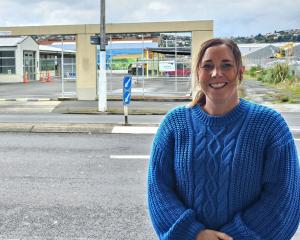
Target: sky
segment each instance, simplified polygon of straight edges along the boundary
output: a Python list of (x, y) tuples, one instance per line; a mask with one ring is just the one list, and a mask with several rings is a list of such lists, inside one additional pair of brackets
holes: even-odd
[[(204, 1), (200, 0), (150, 0), (146, 1), (136, 0), (106, 0), (106, 23), (136, 23), (145, 22), (178, 21), (214, 20), (214, 37), (227, 37), (248, 36), (269, 33), (280, 30), (300, 29), (300, 0), (208, 0)], [(100, 24), (100, 0), (23, 0), (0, 0), (0, 27), (19, 26), (75, 24)]]

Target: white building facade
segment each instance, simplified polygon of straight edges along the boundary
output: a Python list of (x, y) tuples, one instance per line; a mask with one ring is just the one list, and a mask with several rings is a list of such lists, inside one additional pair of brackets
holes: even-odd
[(27, 36), (25, 37), (0, 37), (0, 82), (4, 83), (23, 82), (26, 74), (29, 81), (32, 80), (37, 80), (37, 76), (39, 75), (39, 46), (31, 37)]

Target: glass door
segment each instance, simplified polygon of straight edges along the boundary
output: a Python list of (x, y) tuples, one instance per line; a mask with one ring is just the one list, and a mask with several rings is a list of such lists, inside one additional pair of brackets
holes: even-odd
[(35, 67), (35, 52), (33, 51), (24, 51), (23, 54), (23, 72), (25, 75), (27, 71), (29, 81), (30, 80), (35, 80), (35, 74), (36, 76)]

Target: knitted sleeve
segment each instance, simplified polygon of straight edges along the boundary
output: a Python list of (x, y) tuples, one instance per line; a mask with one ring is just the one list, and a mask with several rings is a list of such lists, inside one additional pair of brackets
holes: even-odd
[(159, 238), (159, 239), (182, 240), (195, 240), (197, 235), (205, 227), (195, 219), (195, 214), (193, 210), (187, 208), (179, 198), (176, 192), (176, 187), (173, 164), (174, 146), (174, 139), (171, 128), (172, 122), (168, 116), (162, 123), (157, 133), (153, 143), (149, 165), (148, 180), (148, 205), (151, 219), (155, 230)]
[(248, 239), (257, 240), (255, 239), (272, 240), (290, 240), (296, 231), (299, 223), (300, 213), (300, 183), (299, 164), (295, 144), (292, 135), (283, 119), (277, 122), (277, 128), (270, 134), (274, 137), (272, 142), (266, 151), (265, 156), (265, 162), (262, 186), (262, 191), (259, 200), (251, 206), (243, 211), (236, 214), (232, 221), (221, 228), (220, 230), (239, 240)]

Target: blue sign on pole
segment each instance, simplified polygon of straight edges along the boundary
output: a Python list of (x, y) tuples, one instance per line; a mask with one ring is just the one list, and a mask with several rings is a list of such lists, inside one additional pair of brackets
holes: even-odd
[(123, 79), (123, 86), (124, 90), (130, 91), (132, 82), (132, 77), (129, 75), (125, 75)]
[(124, 105), (128, 105), (130, 103), (131, 93), (132, 77), (129, 75), (125, 75), (123, 79), (123, 101)]
[(125, 92), (123, 98), (124, 105), (125, 104), (127, 105), (130, 104), (131, 93), (129, 92)]

